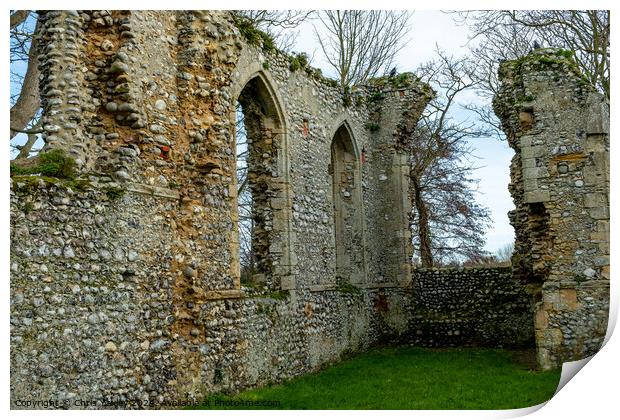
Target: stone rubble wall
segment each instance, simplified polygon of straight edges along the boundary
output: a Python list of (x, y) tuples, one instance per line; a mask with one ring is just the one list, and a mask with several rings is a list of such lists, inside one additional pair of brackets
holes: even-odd
[[(416, 121), (428, 98), (415, 80), (408, 88), (383, 88), (386, 98), (371, 110), (365, 87), (353, 93), (353, 102), (347, 104), (342, 91), (309, 69), (292, 70), (287, 55), (249, 44), (239, 32), (229, 11), (51, 11), (43, 13), (42, 45), (46, 55), (41, 65), (46, 149), (64, 149), (76, 159), (80, 176), (72, 181), (35, 176), (13, 176), (11, 188), (11, 404), (20, 399), (114, 400), (132, 402), (151, 400), (158, 406), (173, 398), (201, 397), (207, 392), (230, 391), (281, 380), (308, 372), (386, 338), (399, 335), (408, 327), (404, 285), (407, 281), (406, 220), (402, 214), (407, 190), (396, 147), (399, 117)], [(270, 220), (269, 248), (270, 272), (264, 288), (240, 285), (236, 215), (235, 101), (251, 83), (263, 91), (256, 104), (264, 105), (260, 139), (273, 141), (265, 166), (273, 172), (260, 174), (269, 192), (262, 202)], [(337, 282), (336, 273), (332, 177), (330, 173), (332, 137), (344, 124), (358, 153), (360, 208), (355, 227), (358, 253), (352, 259), (363, 276), (355, 285)], [(365, 127), (371, 113), (381, 113), (381, 105), (393, 114), (376, 133)], [(375, 205), (387, 197), (398, 200), (399, 206)], [(377, 254), (398, 245), (385, 259)], [(379, 231), (366, 231), (380, 222)]]
[(173, 257), (170, 245), (175, 233), (166, 220), (178, 205), (176, 199), (128, 192), (119, 197), (97, 185), (76, 186), (44, 180), (29, 182), (17, 179), (11, 193), (12, 226), (11, 235), (11, 400), (68, 400), (137, 402), (151, 400), (157, 405), (176, 398), (200, 398), (207, 392), (232, 391), (279, 381), (312, 371), (339, 359), (342, 355), (364, 350), (373, 343), (397, 333), (406, 327), (405, 296), (402, 290), (353, 289), (316, 292), (305, 289), (237, 298), (205, 299), (189, 298), (177, 304), (178, 287), (170, 267)]
[(509, 189), (517, 208), (508, 215), (516, 233), (515, 251), (512, 260), (515, 278), (529, 287), (535, 301), (535, 329), (539, 365), (546, 369), (558, 367), (565, 361), (577, 360), (594, 354), (600, 347), (606, 332), (609, 304), (609, 102), (584, 80), (568, 52), (543, 48), (519, 60), (502, 63), (500, 68), (501, 90), (494, 100), (495, 112), (500, 118), (509, 143), (516, 153), (511, 164), (511, 181)]
[[(75, 157), (79, 172), (77, 180), (14, 175), (11, 185), (11, 401), (55, 399), (132, 402), (150, 400), (163, 407), (169, 399), (203, 396), (207, 392), (232, 391), (302, 375), (380, 342), (401, 341), (457, 343), (454, 324), (421, 321), (421, 312), (454, 316), (443, 300), (468, 302), (456, 309), (462, 343), (507, 345), (506, 336), (510, 331), (527, 341), (527, 322), (516, 325), (526, 305), (518, 288), (499, 272), (454, 273), (454, 289), (448, 289), (444, 275), (412, 273), (406, 160), (401, 148), (432, 92), (414, 79), (403, 87), (389, 85), (362, 87), (348, 94), (310, 69), (293, 69), (287, 55), (247, 42), (227, 11), (43, 11), (41, 82), (46, 149), (62, 149)], [(603, 311), (605, 287), (604, 231), (595, 231), (578, 259), (577, 267), (589, 280), (568, 288), (554, 276), (540, 291), (548, 294), (536, 317), (538, 346), (546, 350), (573, 349), (571, 338), (592, 349), (597, 343), (587, 341), (583, 318), (592, 330), (592, 310)], [(263, 216), (261, 252), (266, 263), (262, 286), (240, 284), (236, 196), (235, 103), (240, 96), (255, 112), (256, 155), (256, 186), (264, 185), (259, 211)], [(556, 237), (557, 213), (546, 210), (516, 218), (519, 238)], [(334, 189), (331, 142), (340, 129), (346, 130), (357, 165), (351, 165)], [(334, 191), (356, 207), (341, 224), (353, 244), (335, 244)], [(590, 193), (605, 193), (601, 184), (590, 185), (589, 177), (605, 176), (588, 157), (583, 170), (583, 187)], [(345, 252), (355, 274), (345, 282), (336, 275), (338, 250)], [(586, 223), (605, 207), (590, 200), (587, 214), (575, 213), (573, 223)], [(543, 273), (551, 276), (575, 265), (564, 258)], [(468, 319), (472, 312), (485, 317), (489, 328)], [(585, 139), (609, 139), (602, 129)], [(604, 219), (587, 226), (602, 230)], [(487, 294), (486, 282), (497, 286)], [(519, 212), (532, 210), (519, 203)], [(600, 106), (592, 95), (589, 105)]]
[(532, 318), (531, 297), (525, 288), (513, 279), (511, 267), (496, 268), (416, 269), (413, 273), (410, 328), (404, 341), (421, 345), (438, 347), (451, 346), (476, 346), (510, 348), (531, 348), (534, 344), (534, 335)]

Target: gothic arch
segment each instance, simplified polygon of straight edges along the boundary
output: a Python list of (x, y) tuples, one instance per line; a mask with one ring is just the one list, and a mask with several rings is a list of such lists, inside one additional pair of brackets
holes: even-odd
[(366, 282), (366, 274), (364, 213), (362, 201), (361, 156), (349, 124), (345, 119), (332, 134), (331, 149), (331, 166), (334, 220), (334, 236), (336, 255), (336, 282), (346, 282), (354, 284), (362, 284)]
[[(260, 71), (250, 75), (235, 95), (243, 113), (245, 130), (247, 134), (247, 181), (234, 184), (238, 192), (243, 188), (248, 188), (251, 196), (251, 212), (246, 214), (250, 227), (250, 234), (239, 238), (239, 231), (245, 228), (240, 224), (244, 222), (239, 217), (239, 194), (233, 218), (237, 227), (237, 239), (234, 251), (238, 259), (243, 240), (250, 240), (251, 263), (245, 267), (237, 267), (237, 276), (241, 275), (245, 268), (246, 279), (257, 287), (262, 287), (272, 290), (292, 288), (291, 267), (291, 224), (288, 152), (284, 114), (277, 96), (266, 73)], [(232, 110), (233, 116), (232, 121), (236, 120), (236, 111)]]

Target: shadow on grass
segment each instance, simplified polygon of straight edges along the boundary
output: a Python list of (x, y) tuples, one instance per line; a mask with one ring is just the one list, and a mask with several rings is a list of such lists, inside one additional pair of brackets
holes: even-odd
[(553, 396), (560, 378), (560, 371), (540, 372), (531, 370), (525, 362), (524, 352), (493, 349), (432, 349), (404, 346), (372, 350), (318, 372), (293, 379), (283, 384), (244, 391), (234, 396), (212, 395), (207, 397), (204, 404), (191, 409), (428, 409), (508, 409), (528, 407), (547, 401)]

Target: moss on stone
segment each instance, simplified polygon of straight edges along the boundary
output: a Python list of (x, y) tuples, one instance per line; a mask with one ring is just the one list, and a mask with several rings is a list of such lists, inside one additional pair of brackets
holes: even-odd
[(24, 203), (23, 209), (25, 214), (29, 214), (34, 208), (34, 206), (32, 202), (28, 201)]
[[(11, 175), (12, 185), (14, 191), (24, 193), (32, 193), (42, 188), (48, 189), (53, 187), (65, 190), (70, 189), (73, 191), (82, 192), (91, 191), (95, 188), (90, 180), (84, 177), (68, 179), (48, 176), (37, 174), (30, 174), (26, 175)], [(120, 198), (125, 194), (126, 189), (121, 187), (104, 185), (98, 190), (104, 193), (111, 200)]]
[(368, 103), (372, 103), (380, 101), (385, 99), (385, 93), (383, 92), (378, 91), (373, 93), (367, 97), (367, 101)]
[(21, 162), (12, 162), (10, 165), (11, 176), (38, 174), (43, 176), (67, 179), (73, 179), (75, 176), (75, 161), (72, 157), (68, 156), (64, 150), (60, 149), (55, 149), (48, 152), (39, 153), (36, 157), (30, 160), (25, 160)]
[(81, 178), (71, 179), (66, 179), (34, 174), (36, 175), (12, 175), (13, 190), (21, 192), (32, 192), (38, 190), (42, 181), (45, 187), (45, 188), (54, 187), (65, 189), (71, 189), (77, 191), (85, 191), (93, 187), (88, 179)]
[(293, 72), (303, 69), (305, 69), (308, 65), (308, 57), (306, 53), (300, 53), (298, 54), (292, 55), (288, 57), (289, 61), (289, 69)]
[(120, 198), (125, 194), (126, 190), (122, 188), (118, 187), (109, 187), (104, 189), (105, 193), (110, 200), (114, 200)]
[(351, 90), (349, 86), (344, 86), (343, 91), (343, 98), (342, 96), (344, 108), (345, 107), (347, 108), (351, 107), (352, 103)]
[(288, 290), (277, 290), (279, 291), (275, 291), (260, 295), (262, 296), (260, 297), (265, 297), (274, 299), (279, 300), (286, 300), (289, 296), (290, 295)]
[(255, 27), (248, 19), (235, 15), (234, 14), (233, 19), (235, 24), (244, 38), (252, 45), (260, 46), (264, 50), (270, 52), (275, 51), (276, 49), (275, 43), (272, 37), (267, 33)]
[(556, 54), (564, 57), (568, 59), (573, 59), (575, 55), (575, 52), (570, 50), (559, 50)]
[[(292, 71), (305, 70), (309, 76), (330, 87), (336, 87), (339, 85), (338, 81), (324, 76), (320, 69), (314, 68), (309, 66), (308, 54), (304, 53), (290, 55), (278, 49), (273, 38), (267, 33), (255, 27), (249, 20), (238, 15), (233, 15), (233, 19), (235, 26), (239, 29), (240, 33), (249, 44), (261, 47), (264, 51), (271, 52), (277, 52), (285, 56), (289, 61), (289, 69)], [(270, 66), (269, 62), (264, 62), (262, 66), (264, 70), (269, 70)]]
[[(523, 66), (528, 65), (536, 69), (543, 69), (547, 67), (555, 65), (560, 66), (565, 66), (575, 74), (581, 77), (581, 73), (574, 59), (574, 52), (569, 50), (555, 49), (541, 49), (514, 60), (506, 61), (501, 67), (511, 70), (516, 75), (521, 75)], [(500, 76), (505, 75), (505, 70), (500, 72)]]
[(585, 275), (581, 274), (576, 274), (573, 278), (574, 281), (578, 284), (584, 283), (584, 282), (588, 281), (588, 279)]
[(366, 129), (372, 132), (375, 132), (379, 130), (380, 128), (379, 124), (378, 124), (374, 122), (369, 122), (364, 125), (364, 126)]
[(362, 293), (360, 288), (347, 282), (339, 282), (336, 289), (338, 292), (343, 293), (354, 295), (361, 295), (361, 292)]
[(411, 72), (405, 72), (392, 77), (393, 76), (385, 76), (373, 78), (369, 79), (368, 84), (374, 86), (381, 88), (385, 88), (390, 87), (396, 89), (401, 89), (411, 87), (421, 80)]

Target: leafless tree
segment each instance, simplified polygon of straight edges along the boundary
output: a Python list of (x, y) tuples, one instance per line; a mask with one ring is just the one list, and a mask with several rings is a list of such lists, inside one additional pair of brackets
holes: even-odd
[(314, 11), (294, 10), (240, 10), (235, 12), (249, 19), (251, 23), (258, 27), (265, 28), (273, 28), (278, 27), (287, 29), (297, 27), (312, 16), (315, 12)]
[(38, 57), (39, 53), (37, 36), (39, 28), (38, 20), (34, 23), (29, 19), (33, 14), (26, 10), (18, 10), (12, 12), (10, 16), (10, 52), (11, 74), (11, 84), (19, 87), (11, 97), (10, 122), (10, 139), (14, 138), (18, 133), (25, 131), (32, 131), (32, 127), (28, 127), (38, 112), (40, 107)]
[(452, 264), (455, 266), (466, 267), (488, 267), (496, 267), (505, 266), (505, 264), (498, 261), (495, 255), (487, 254), (485, 255), (474, 256), (462, 262), (456, 261)]
[(411, 13), (406, 11), (354, 10), (334, 11), (324, 11), (319, 14), (320, 25), (315, 26), (315, 35), (325, 58), (331, 67), (336, 71), (341, 85), (347, 87), (363, 83), (369, 79), (388, 72), (392, 66), (397, 54), (407, 43), (406, 34), (410, 27), (409, 20)]
[(489, 210), (477, 203), (474, 190), (475, 180), (471, 179), (471, 173), (475, 169), (471, 162), (472, 151), (466, 140), (485, 136), (489, 133), (474, 123), (453, 120), (450, 114), (458, 104), (457, 99), (464, 91), (474, 88), (477, 82), (470, 77), (473, 71), (468, 60), (461, 58), (455, 58), (438, 51), (438, 58), (421, 66), (415, 73), (433, 87), (437, 95), (426, 108), (408, 144), (413, 213), (411, 220), (414, 248), (414, 257), (419, 259), (422, 265), (428, 267), (460, 258), (472, 259), (484, 255), (484, 233), (490, 222)]
[(304, 22), (311, 19), (316, 11), (298, 10), (238, 10), (234, 12), (237, 16), (245, 18), (255, 27), (268, 33), (273, 39), (280, 50), (288, 52), (293, 49), (299, 32), (295, 30), (300, 25)]
[(484, 11), (454, 12), (456, 21), (467, 26), (471, 32), (469, 43), (472, 60), (477, 66), (477, 70), (473, 76), (478, 82), (478, 92), (482, 101), (468, 105), (469, 109), (478, 113), (480, 120), (488, 124), (492, 129), (495, 137), (503, 139), (504, 135), (490, 106), (490, 98), (497, 93), (499, 86), (497, 71), (500, 61), (520, 58), (531, 52), (536, 44), (542, 47), (555, 47), (573, 51), (575, 60), (580, 70), (590, 83), (609, 98), (610, 52), (610, 34), (609, 11), (601, 10), (494, 10)]
[(248, 184), (249, 180), (248, 173), (248, 142), (244, 113), (241, 106), (237, 101), (236, 110), (236, 129), (235, 133), (237, 164), (237, 195), (238, 217), (239, 245), (239, 254), (242, 279), (252, 275), (255, 264), (255, 259), (252, 250), (252, 236), (254, 228), (253, 213), (253, 203), (251, 191)]
[(38, 42), (37, 37), (39, 26), (36, 14), (27, 10), (17, 10), (10, 13), (10, 81), (11, 85), (10, 106), (10, 145), (13, 157), (20, 159), (29, 157), (31, 153), (38, 151), (35, 146), (40, 139), (41, 127), (40, 110), (38, 57)]
[(498, 262), (508, 262), (508, 264), (511, 260), (514, 249), (514, 242), (510, 242), (512, 243), (505, 244), (504, 246), (497, 250), (496, 254)]
[(458, 15), (461, 22), (467, 24), (472, 32), (471, 40), (481, 39), (481, 47), (477, 57), (480, 58), (483, 53), (488, 57), (496, 60), (517, 58), (524, 55), (532, 49), (535, 41), (543, 47), (555, 47), (573, 51), (575, 60), (580, 70), (589, 81), (609, 98), (610, 44), (610, 12), (606, 10), (500, 10), (491, 11), (460, 12)]

